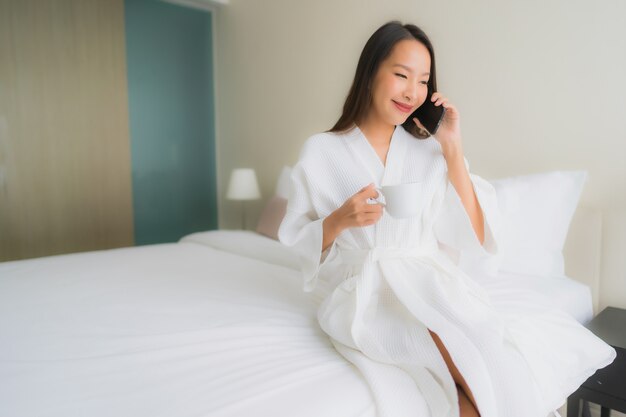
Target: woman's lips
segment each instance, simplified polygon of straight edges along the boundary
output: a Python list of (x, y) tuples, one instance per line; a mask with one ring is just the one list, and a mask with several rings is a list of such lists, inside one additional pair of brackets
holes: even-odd
[(404, 106), (398, 103), (393, 100), (392, 100), (397, 108), (401, 111), (405, 113), (407, 113), (411, 112), (412, 108), (413, 107), (408, 106)]

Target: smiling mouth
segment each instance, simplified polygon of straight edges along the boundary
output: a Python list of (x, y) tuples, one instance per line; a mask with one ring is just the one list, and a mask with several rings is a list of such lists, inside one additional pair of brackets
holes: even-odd
[(412, 107), (410, 106), (406, 106), (399, 103), (394, 100), (392, 100), (395, 105), (402, 111), (407, 113), (411, 111), (412, 109)]

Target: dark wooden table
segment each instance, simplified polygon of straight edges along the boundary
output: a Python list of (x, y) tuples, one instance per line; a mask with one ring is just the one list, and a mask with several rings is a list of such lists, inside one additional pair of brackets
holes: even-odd
[(582, 385), (579, 389), (568, 398), (567, 409), (567, 417), (579, 417), (581, 403), (590, 402), (601, 405), (601, 417), (609, 417), (612, 409), (626, 414), (626, 310), (612, 307), (607, 307), (590, 322), (586, 327), (597, 336), (616, 349), (617, 356), (613, 363), (599, 370), (586, 381)]

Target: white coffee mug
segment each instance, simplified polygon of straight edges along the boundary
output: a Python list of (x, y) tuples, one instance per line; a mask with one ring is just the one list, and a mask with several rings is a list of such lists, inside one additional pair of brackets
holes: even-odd
[[(377, 199), (373, 199), (373, 204), (378, 203), (383, 205), (384, 209), (393, 217), (398, 219), (414, 217), (421, 213), (424, 200), (423, 190), (424, 188), (424, 182), (413, 182), (394, 185), (387, 185), (380, 187), (375, 187), (379, 194)], [(380, 199), (382, 196), (382, 202)]]

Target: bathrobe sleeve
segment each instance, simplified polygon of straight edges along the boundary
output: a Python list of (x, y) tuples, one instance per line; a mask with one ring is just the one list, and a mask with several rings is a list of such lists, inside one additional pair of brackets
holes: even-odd
[(279, 227), (278, 236), (280, 242), (291, 247), (297, 254), (299, 258), (303, 281), (303, 291), (312, 292), (318, 284), (321, 273), (330, 262), (337, 257), (336, 240), (322, 253), (323, 235), (323, 221), (325, 217), (319, 217), (313, 204), (314, 190), (307, 174), (306, 163), (301, 159), (292, 169), (290, 183), (290, 188), (286, 213)]
[(469, 172), (469, 162), (464, 158), (466, 167), (483, 214), (484, 226), (484, 240), (482, 246), (472, 226), (470, 218), (455, 188), (447, 177), (447, 170), (440, 191), (444, 195), (440, 209), (435, 221), (433, 229), (437, 240), (443, 248), (460, 267), (468, 272), (474, 272), (493, 276), (497, 274), (499, 254), (498, 245), (498, 240), (500, 217), (496, 193), (493, 185), (479, 176)]

